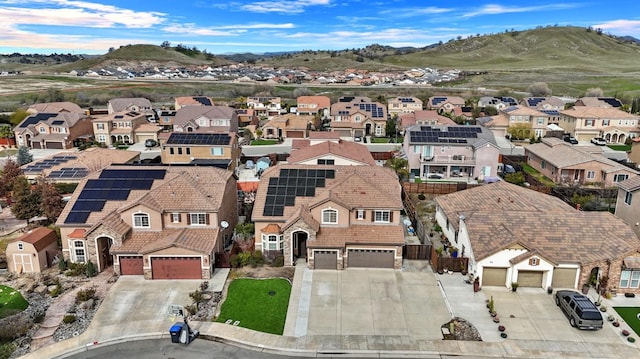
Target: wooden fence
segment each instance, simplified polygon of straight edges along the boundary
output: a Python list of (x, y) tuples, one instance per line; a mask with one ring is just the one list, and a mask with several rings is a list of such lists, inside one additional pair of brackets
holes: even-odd
[(419, 245), (404, 245), (403, 250), (403, 258), (407, 259), (426, 260), (430, 260), (432, 251), (432, 246), (427, 244), (421, 244)]
[(431, 256), (430, 260), (431, 266), (434, 272), (441, 272), (445, 269), (451, 272), (460, 272), (468, 270), (468, 257), (461, 257), (455, 258), (438, 256), (435, 251), (435, 247), (432, 247)]

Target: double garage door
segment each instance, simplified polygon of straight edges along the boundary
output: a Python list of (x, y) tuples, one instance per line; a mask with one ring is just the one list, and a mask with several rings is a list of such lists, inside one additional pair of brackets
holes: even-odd
[(380, 268), (394, 268), (395, 250), (357, 249), (348, 249), (348, 267), (357, 267)]
[(200, 257), (151, 257), (152, 277), (154, 279), (202, 279), (201, 259)]

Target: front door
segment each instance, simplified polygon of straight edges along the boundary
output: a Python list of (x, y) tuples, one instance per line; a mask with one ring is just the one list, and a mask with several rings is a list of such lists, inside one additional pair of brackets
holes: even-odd
[(299, 231), (294, 233), (293, 232), (294, 254), (294, 258), (305, 258), (306, 260), (307, 254), (307, 250), (306, 243), (308, 236), (306, 232)]

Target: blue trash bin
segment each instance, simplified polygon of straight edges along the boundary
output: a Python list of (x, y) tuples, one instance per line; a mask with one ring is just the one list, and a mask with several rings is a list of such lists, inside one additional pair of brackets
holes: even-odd
[(172, 343), (180, 343), (180, 334), (183, 328), (184, 324), (185, 323), (179, 322), (177, 323), (176, 323), (171, 327), (169, 331), (171, 338)]

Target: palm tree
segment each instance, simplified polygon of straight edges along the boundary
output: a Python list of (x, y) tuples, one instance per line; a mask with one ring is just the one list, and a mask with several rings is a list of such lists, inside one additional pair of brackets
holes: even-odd
[(385, 166), (390, 168), (394, 170), (400, 179), (401, 180), (408, 178), (409, 174), (407, 167), (408, 163), (407, 159), (395, 157), (386, 161)]

